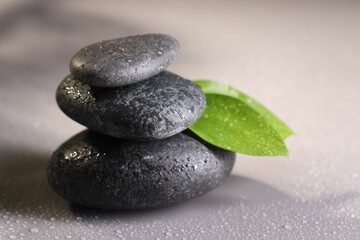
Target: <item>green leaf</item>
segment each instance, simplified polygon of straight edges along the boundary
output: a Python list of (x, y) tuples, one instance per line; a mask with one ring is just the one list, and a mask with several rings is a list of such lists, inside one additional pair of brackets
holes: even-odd
[(202, 91), (206, 94), (218, 94), (232, 97), (240, 100), (255, 110), (263, 116), (269, 124), (271, 124), (275, 130), (279, 133), (282, 138), (284, 139), (295, 133), (282, 121), (269, 110), (254, 99), (235, 89), (229, 86), (218, 83), (213, 81), (207, 80), (195, 80), (194, 83), (201, 87)]
[(240, 100), (227, 96), (215, 94), (205, 94), (207, 103), (205, 111), (201, 118), (194, 124), (190, 128), (194, 133), (204, 140), (218, 147), (232, 151), (250, 155), (265, 156), (288, 156), (288, 151), (281, 137), (273, 127), (256, 111), (248, 105)]

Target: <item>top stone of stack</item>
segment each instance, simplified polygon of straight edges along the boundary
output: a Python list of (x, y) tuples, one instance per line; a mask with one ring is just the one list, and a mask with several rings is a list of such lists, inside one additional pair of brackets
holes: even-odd
[(79, 80), (91, 86), (102, 87), (117, 87), (132, 84), (149, 78), (163, 71), (172, 63), (179, 51), (179, 44), (176, 39), (170, 36), (162, 34), (147, 34), (143, 35), (132, 36), (95, 43), (81, 49), (72, 57), (70, 64), (70, 72)]

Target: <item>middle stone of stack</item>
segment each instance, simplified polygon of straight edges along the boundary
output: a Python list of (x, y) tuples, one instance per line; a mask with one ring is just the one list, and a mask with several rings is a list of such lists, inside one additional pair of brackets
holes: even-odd
[(82, 49), (73, 56), (70, 65), (71, 74), (64, 79), (58, 88), (56, 95), (58, 105), (64, 113), (74, 120), (92, 130), (112, 136), (120, 138), (139, 140), (146, 140), (167, 138), (183, 131), (195, 122), (202, 114), (205, 108), (206, 101), (201, 89), (190, 81), (164, 70), (173, 60), (179, 51), (179, 44), (174, 38), (161, 34), (146, 34), (96, 43)]

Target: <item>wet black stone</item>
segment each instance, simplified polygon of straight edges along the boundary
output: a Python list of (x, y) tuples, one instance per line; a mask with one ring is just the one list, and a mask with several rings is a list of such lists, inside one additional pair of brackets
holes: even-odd
[(152, 77), (165, 69), (174, 59), (178, 53), (179, 49), (179, 43), (173, 37), (162, 34), (146, 34), (110, 40), (95, 43), (79, 50), (72, 58), (70, 64), (70, 72), (79, 80), (92, 86), (105, 87), (114, 87), (128, 85)]
[(205, 108), (206, 101), (201, 89), (190, 81), (173, 74), (165, 71), (149, 79), (133, 84), (121, 87), (113, 88), (105, 88), (91, 87), (77, 80), (71, 75), (67, 76), (58, 88), (56, 95), (57, 102), (62, 111), (75, 121), (93, 130), (109, 135), (121, 138), (144, 140), (165, 138), (176, 134), (184, 130), (196, 121), (201, 115)]
[(119, 139), (86, 130), (73, 137), (62, 145), (53, 153), (48, 166), (48, 180), (53, 189), (61, 196), (73, 203), (92, 207), (110, 209), (141, 209), (161, 207), (179, 203), (202, 195), (215, 188), (229, 175), (234, 163), (235, 154), (201, 142), (187, 133), (181, 133), (166, 139), (143, 142)]

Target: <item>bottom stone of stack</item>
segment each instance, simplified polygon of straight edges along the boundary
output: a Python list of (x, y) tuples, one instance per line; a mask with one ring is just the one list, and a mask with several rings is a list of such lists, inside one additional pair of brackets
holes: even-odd
[(72, 203), (92, 207), (107, 209), (142, 209), (162, 207), (186, 201), (204, 194), (217, 187), (230, 173), (235, 161), (235, 154), (204, 143), (189, 133), (181, 133), (165, 139), (144, 142), (120, 139), (93, 132), (89, 130), (85, 130), (70, 139), (63, 144), (53, 153), (48, 166), (48, 180), (53, 189), (60, 195)]

